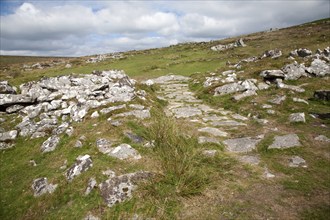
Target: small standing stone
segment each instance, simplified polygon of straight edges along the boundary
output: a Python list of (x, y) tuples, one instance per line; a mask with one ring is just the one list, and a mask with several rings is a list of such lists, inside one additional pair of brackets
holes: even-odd
[(50, 194), (54, 192), (57, 187), (57, 184), (53, 185), (54, 184), (48, 184), (47, 178), (44, 177), (33, 180), (32, 188), (34, 192), (34, 196), (36, 197), (41, 196), (41, 195), (46, 193), (50, 193)]
[(94, 189), (97, 184), (97, 183), (94, 177), (93, 177), (89, 179), (87, 187), (85, 193), (85, 195), (89, 195), (92, 190)]

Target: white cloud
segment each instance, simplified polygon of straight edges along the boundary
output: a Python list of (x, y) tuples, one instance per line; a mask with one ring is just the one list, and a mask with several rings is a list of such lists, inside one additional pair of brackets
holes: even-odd
[[(330, 4), (328, 0), (309, 1), (168, 1), (35, 1), (23, 2), (19, 5), (15, 2), (15, 11), (1, 11), (0, 28), (0, 40), (1, 54), (60, 55), (76, 56), (83, 55), (159, 47), (185, 41), (199, 41), (215, 39), (263, 30), (273, 27), (283, 27), (330, 16), (328, 11)], [(4, 2), (10, 5), (10, 0)]]

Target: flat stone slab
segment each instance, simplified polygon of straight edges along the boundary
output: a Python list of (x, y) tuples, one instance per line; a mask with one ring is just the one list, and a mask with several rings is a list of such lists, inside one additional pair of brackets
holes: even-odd
[(226, 137), (228, 134), (227, 133), (216, 128), (209, 127), (206, 127), (198, 129), (199, 133), (200, 132), (208, 133), (214, 136), (219, 136)]
[(171, 111), (175, 116), (177, 118), (187, 118), (195, 116), (202, 115), (202, 111), (198, 108), (192, 107), (178, 107), (180, 108), (171, 109)]
[(247, 126), (247, 124), (233, 120), (227, 120), (225, 121), (217, 121), (211, 122), (212, 126)]
[(146, 180), (152, 177), (153, 175), (152, 173), (143, 171), (138, 171), (140, 172), (126, 174), (119, 176), (112, 177), (105, 181), (100, 184), (99, 187), (102, 196), (106, 204), (110, 207), (114, 206), (115, 204), (120, 203), (131, 198), (132, 197), (132, 193), (136, 188), (138, 183), (144, 180)]
[(41, 147), (41, 151), (44, 152), (42, 153), (54, 151), (59, 143), (60, 139), (58, 136), (55, 135), (50, 137), (44, 142), (43, 143)]
[(242, 153), (250, 152), (251, 151), (255, 149), (257, 144), (262, 140), (260, 139), (249, 137), (244, 137), (242, 138), (229, 139), (222, 142), (225, 144), (227, 150), (231, 152)]
[(122, 144), (112, 149), (108, 154), (110, 156), (117, 158), (121, 160), (130, 159), (138, 160), (142, 158), (138, 151), (134, 149), (134, 148), (127, 144)]
[(294, 147), (301, 146), (301, 143), (299, 142), (299, 138), (297, 134), (290, 134), (281, 136), (275, 136), (274, 138), (274, 142), (267, 148), (269, 149), (284, 149)]
[(209, 137), (202, 136), (198, 137), (198, 143), (200, 144), (207, 143), (211, 143), (220, 144), (219, 140), (213, 137)]
[(258, 165), (260, 162), (260, 158), (257, 156), (247, 155), (243, 155), (245, 156), (241, 156), (239, 157), (239, 161), (240, 161), (247, 164), (254, 165)]

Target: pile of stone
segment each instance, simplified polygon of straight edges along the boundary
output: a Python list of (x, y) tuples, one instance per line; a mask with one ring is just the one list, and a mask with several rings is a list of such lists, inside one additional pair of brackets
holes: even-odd
[(108, 57), (105, 55), (100, 54), (100, 55), (95, 56), (97, 57), (92, 57), (87, 60), (86, 63), (95, 63), (103, 61), (107, 59)]
[(228, 44), (224, 45), (221, 45), (221, 44), (211, 47), (211, 50), (216, 51), (222, 51), (238, 47), (244, 47), (246, 46), (243, 40), (244, 39), (239, 39), (239, 40), (233, 43)]
[[(58, 135), (67, 132), (68, 134), (72, 133), (72, 127), (70, 127), (70, 122), (75, 121), (77, 122), (82, 121), (90, 109), (96, 108), (117, 102), (129, 102), (135, 97), (140, 97), (143, 92), (139, 91), (135, 91), (135, 81), (129, 78), (123, 71), (112, 70), (110, 71), (94, 72), (93, 74), (71, 76), (63, 76), (48, 78), (44, 78), (38, 81), (30, 82), (20, 85), (21, 94), (16, 94), (15, 89), (10, 86), (7, 82), (0, 82), (0, 111), (6, 112), (7, 114), (18, 113), (22, 120), (16, 127), (15, 132), (11, 131), (12, 136), (6, 133), (0, 133), (1, 140), (1, 145), (9, 145), (13, 138), (3, 138), (8, 136), (12, 137), (17, 135), (24, 136), (31, 136), (31, 138), (37, 138), (52, 135), (52, 137), (43, 144), (42, 151), (47, 152), (55, 149), (58, 142)], [(143, 109), (141, 113), (137, 111), (129, 114), (143, 114), (144, 118), (150, 116), (149, 109)], [(63, 122), (59, 124), (59, 117)]]

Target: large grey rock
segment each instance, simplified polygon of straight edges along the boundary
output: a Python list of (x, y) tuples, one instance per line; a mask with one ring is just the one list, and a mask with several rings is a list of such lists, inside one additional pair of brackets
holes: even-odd
[(293, 62), (295, 63), (289, 64), (287, 65), (282, 68), (282, 70), (285, 74), (285, 80), (296, 80), (302, 77), (306, 77), (308, 76), (306, 72), (306, 67), (302, 64), (298, 64), (297, 62)]
[(50, 137), (44, 142), (43, 143), (41, 147), (41, 150), (43, 153), (48, 152), (54, 151), (59, 143), (60, 139), (58, 136), (54, 135)]
[(311, 66), (307, 68), (307, 72), (315, 76), (319, 77), (323, 77), (329, 75), (330, 75), (330, 65), (324, 61), (319, 59), (316, 59), (312, 61)]
[(9, 85), (8, 81), (0, 81), (0, 94), (16, 94), (16, 92), (13, 87)]
[(198, 129), (199, 132), (208, 133), (214, 136), (219, 136), (226, 137), (228, 134), (227, 133), (216, 128), (210, 127), (206, 127)]
[(93, 166), (93, 163), (91, 158), (89, 154), (88, 156), (87, 154), (83, 156), (78, 156), (76, 159), (75, 165), (74, 163), (70, 168), (69, 168), (65, 174), (66, 177), (69, 182), (72, 181), (75, 177), (80, 175), (81, 173), (86, 171)]
[(316, 100), (317, 99), (323, 100), (330, 101), (330, 90), (318, 90), (316, 91), (315, 91), (313, 96)]
[(275, 136), (274, 138), (274, 142), (267, 148), (270, 149), (284, 149), (294, 147), (301, 146), (301, 142), (300, 144), (298, 135), (294, 134), (289, 134), (287, 135), (279, 136)]
[(36, 100), (29, 96), (18, 94), (0, 94), (0, 109), (3, 108), (5, 108), (12, 105), (17, 104), (32, 104)]
[(57, 187), (57, 184), (53, 185), (54, 184), (48, 184), (47, 178), (46, 177), (42, 177), (34, 180), (32, 186), (32, 188), (34, 192), (34, 196), (37, 197), (42, 195), (46, 193), (50, 193), (50, 194), (54, 192)]
[(15, 140), (17, 136), (18, 133), (17, 130), (11, 130), (11, 131), (0, 133), (0, 141), (8, 141)]
[(122, 144), (112, 149), (111, 150), (108, 154), (110, 156), (117, 158), (121, 160), (130, 159), (138, 160), (142, 158), (138, 151), (134, 149), (134, 148), (127, 144)]
[(290, 113), (289, 120), (291, 122), (301, 122), (305, 123), (306, 122), (305, 118), (305, 114), (303, 113), (292, 113), (291, 115)]
[(228, 83), (230, 84), (226, 84), (222, 86), (216, 88), (214, 91), (215, 92), (214, 95), (221, 95), (235, 93), (240, 91), (244, 91), (245, 89), (241, 84), (237, 83)]
[(124, 175), (113, 177), (103, 182), (99, 185), (99, 190), (100, 188), (101, 195), (108, 206), (111, 207), (116, 204), (124, 201), (131, 198), (132, 197), (132, 193), (136, 188), (138, 183), (144, 180), (150, 179), (153, 175), (149, 172), (139, 171), (140, 172), (126, 174)]
[(262, 140), (259, 138), (246, 137), (242, 138), (228, 139), (222, 142), (225, 144), (227, 150), (231, 152), (242, 153), (250, 152), (256, 148), (256, 145)]

